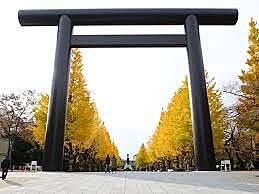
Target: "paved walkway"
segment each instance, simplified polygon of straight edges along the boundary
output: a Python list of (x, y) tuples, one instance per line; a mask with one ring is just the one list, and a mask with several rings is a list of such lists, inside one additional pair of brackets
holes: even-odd
[(259, 193), (259, 171), (255, 172), (249, 172), (119, 172), (115, 174), (95, 173), (67, 173), (63, 172), (59, 173), (55, 172), (51, 173), (41, 172), (34, 173), (26, 172), (13, 172), (9, 173), (8, 179), (4, 181), (0, 180), (0, 193), (30, 193), (34, 194), (41, 193), (77, 193), (120, 194), (133, 194), (166, 193), (170, 194), (179, 193), (218, 194), (227, 193), (231, 194), (244, 193)]

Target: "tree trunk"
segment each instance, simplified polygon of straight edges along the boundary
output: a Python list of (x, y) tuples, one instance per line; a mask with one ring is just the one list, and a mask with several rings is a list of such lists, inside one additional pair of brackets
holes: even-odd
[(242, 170), (246, 169), (245, 168), (245, 165), (243, 160), (240, 158), (238, 153), (236, 151), (236, 156), (238, 161), (239, 161), (241, 171)]

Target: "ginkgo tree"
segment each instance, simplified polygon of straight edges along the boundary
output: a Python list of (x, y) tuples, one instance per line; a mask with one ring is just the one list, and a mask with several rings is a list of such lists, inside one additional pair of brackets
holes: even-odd
[(238, 115), (237, 119), (237, 123), (239, 127), (259, 131), (259, 29), (256, 22), (255, 22), (252, 17), (249, 23), (250, 28), (250, 32), (248, 38), (249, 43), (249, 47), (247, 52), (249, 56), (246, 62), (248, 66), (248, 70), (242, 70), (241, 74), (239, 78), (241, 82), (241, 86), (240, 90), (241, 94), (238, 101), (237, 108)]
[(86, 148), (90, 146), (93, 140), (95, 132), (94, 133), (95, 128), (93, 128), (95, 120), (95, 116), (97, 112), (93, 103), (90, 98), (90, 92), (86, 89), (87, 87), (86, 80), (84, 79), (83, 72), (82, 56), (79, 49), (72, 49), (71, 65), (70, 72), (69, 93), (68, 98), (67, 113), (66, 122), (65, 141), (68, 142), (70, 141), (72, 144), (79, 145), (82, 147)]
[(37, 105), (34, 110), (35, 128), (34, 126), (33, 133), (35, 138), (37, 142), (41, 145), (43, 145), (45, 141), (45, 136), (46, 130), (45, 132), (46, 127), (48, 110), (49, 98), (50, 97), (46, 94), (41, 94), (37, 103)]
[(149, 159), (148, 152), (146, 150), (144, 143), (143, 143), (140, 148), (136, 156), (136, 164), (137, 168), (147, 168), (147, 167), (149, 163)]

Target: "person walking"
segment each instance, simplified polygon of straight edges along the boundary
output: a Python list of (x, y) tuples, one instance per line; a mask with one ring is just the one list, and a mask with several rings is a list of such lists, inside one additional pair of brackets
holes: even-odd
[(116, 155), (113, 155), (112, 162), (112, 172), (115, 172), (116, 174), (117, 166), (117, 160), (115, 156)]
[(109, 154), (108, 154), (105, 160), (106, 165), (105, 172), (106, 174), (107, 170), (110, 174), (110, 159)]
[(2, 162), (1, 164), (2, 172), (2, 180), (6, 179), (8, 171), (9, 165), (10, 167), (10, 162), (7, 156)]

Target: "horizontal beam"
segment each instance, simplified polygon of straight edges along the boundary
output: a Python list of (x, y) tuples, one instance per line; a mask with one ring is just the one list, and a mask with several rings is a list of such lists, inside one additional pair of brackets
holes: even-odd
[(134, 47), (185, 47), (186, 45), (186, 39), (185, 35), (73, 35), (71, 41), (71, 47), (74, 48), (103, 48)]
[(19, 10), (18, 15), (19, 21), (22, 26), (57, 26), (59, 22), (61, 15), (67, 15), (71, 18), (73, 25), (183, 25), (186, 17), (189, 15), (196, 15), (197, 18), (200, 25), (233, 25), (237, 23), (238, 17), (238, 9), (53, 9), (51, 10)]

